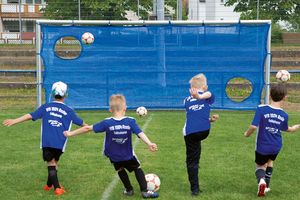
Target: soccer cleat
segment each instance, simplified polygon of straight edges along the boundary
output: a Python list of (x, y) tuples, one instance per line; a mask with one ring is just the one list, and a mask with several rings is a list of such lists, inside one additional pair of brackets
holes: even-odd
[(126, 188), (123, 193), (124, 195), (129, 196), (133, 196), (134, 195), (134, 191), (132, 190), (127, 191)]
[(66, 191), (64, 189), (60, 188), (56, 188), (54, 192), (56, 196), (59, 196), (65, 193)]
[(264, 192), (266, 193), (270, 192), (271, 189), (267, 187), (266, 187)]
[(264, 179), (260, 179), (260, 181), (258, 185), (258, 189), (257, 196), (260, 197), (266, 196), (265, 195), (266, 183)]
[(50, 187), (47, 185), (46, 185), (42, 188), (46, 191), (48, 191), (54, 188), (52, 184)]
[(143, 198), (158, 198), (159, 196), (160, 195), (156, 192), (150, 191), (146, 191), (148, 192), (141, 192)]

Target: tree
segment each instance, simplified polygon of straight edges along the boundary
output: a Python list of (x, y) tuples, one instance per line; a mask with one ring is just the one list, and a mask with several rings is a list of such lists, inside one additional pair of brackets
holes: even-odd
[[(138, 0), (81, 0), (80, 5), (81, 19), (100, 20), (122, 20), (126, 19), (126, 11), (134, 11), (137, 15), (138, 9)], [(47, 6), (43, 9), (45, 18), (54, 19), (60, 20), (65, 19), (78, 20), (78, 0), (47, 0)], [(139, 9), (140, 19), (148, 19), (148, 15), (152, 12), (153, 0), (139, 0), (140, 5)], [(177, 0), (169, 0), (165, 1), (166, 5), (172, 7), (173, 9), (176, 8), (176, 4)]]
[[(274, 0), (270, 1), (266, 0), (261, 0), (259, 3), (259, 19), (270, 19), (274, 22), (282, 21), (286, 21), (292, 24), (294, 28), (299, 28), (300, 20), (300, 4), (299, 0)], [(257, 13), (257, 0), (229, 0), (226, 2), (226, 6), (235, 6), (234, 12), (241, 12), (241, 19), (256, 19)]]

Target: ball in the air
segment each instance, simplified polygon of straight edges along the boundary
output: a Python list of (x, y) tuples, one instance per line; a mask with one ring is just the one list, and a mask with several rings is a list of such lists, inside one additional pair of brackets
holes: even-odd
[(147, 184), (147, 189), (148, 191), (152, 191), (154, 192), (158, 190), (159, 190), (160, 184), (161, 183), (159, 178), (156, 174), (150, 173), (151, 174), (146, 174), (145, 176)]
[(276, 78), (278, 81), (285, 82), (289, 80), (290, 80), (290, 73), (286, 70), (279, 70), (276, 75)]
[(82, 34), (81, 40), (83, 41), (81, 42), (88, 45), (93, 43), (94, 42), (94, 38), (93, 34), (89, 32), (84, 32), (86, 33)]
[(147, 109), (145, 107), (141, 106), (142, 107), (138, 107), (136, 110), (136, 114), (139, 116), (143, 116), (147, 115)]

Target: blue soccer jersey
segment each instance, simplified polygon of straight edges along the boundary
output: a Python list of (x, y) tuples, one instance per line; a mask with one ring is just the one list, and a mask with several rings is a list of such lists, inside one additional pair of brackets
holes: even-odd
[(280, 108), (275, 108), (268, 105), (259, 105), (257, 108), (252, 124), (254, 126), (258, 127), (258, 131), (256, 141), (256, 151), (261, 154), (266, 155), (274, 154), (278, 154), (282, 146), (282, 142), (281, 131), (286, 131), (288, 128), (288, 114)]
[[(200, 100), (196, 99), (191, 96), (185, 98), (184, 103), (185, 108), (186, 112), (186, 121), (185, 125), (183, 129), (183, 134), (186, 135), (199, 132), (201, 131), (205, 131), (210, 129), (210, 119), (209, 121), (210, 115), (211, 106), (214, 102), (214, 95), (212, 94), (210, 98), (206, 99), (202, 99)], [(199, 92), (199, 94), (204, 94), (201, 92)]]
[(95, 133), (106, 132), (104, 147), (104, 154), (114, 162), (126, 161), (132, 159), (134, 155), (132, 144), (132, 133), (139, 135), (142, 131), (137, 124), (135, 119), (130, 117), (124, 117), (120, 119), (116, 119), (112, 117), (104, 120), (92, 126)]
[(79, 118), (71, 108), (67, 106), (63, 103), (54, 101), (50, 103), (44, 104), (35, 111), (31, 113), (32, 119), (34, 121), (38, 119), (42, 119), (42, 126), (41, 143), (41, 147), (48, 147), (60, 149), (64, 151), (68, 139), (64, 136), (63, 132), (71, 129), (72, 122), (73, 123), (79, 126), (83, 126), (83, 120)]

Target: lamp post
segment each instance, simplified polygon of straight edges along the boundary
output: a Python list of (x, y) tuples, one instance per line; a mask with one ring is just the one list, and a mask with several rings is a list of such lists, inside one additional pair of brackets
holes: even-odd
[(21, 16), (21, 0), (19, 0), (19, 36), (20, 44), (22, 44), (22, 22), (21, 19), (22, 21)]

